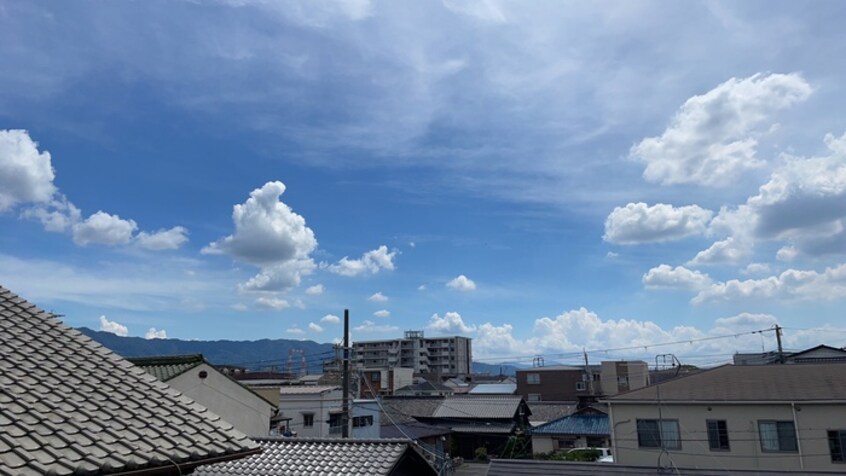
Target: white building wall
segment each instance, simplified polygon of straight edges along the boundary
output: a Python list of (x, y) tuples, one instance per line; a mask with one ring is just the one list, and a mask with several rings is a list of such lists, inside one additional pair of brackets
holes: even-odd
[[(176, 389), (233, 425), (236, 429), (249, 436), (265, 436), (269, 435), (270, 420), (273, 409), (271, 404), (238, 384), (209, 365), (204, 363), (168, 381), (167, 384)], [(204, 380), (199, 377), (200, 371), (205, 371), (207, 375)]]
[[(671, 462), (679, 467), (710, 469), (747, 469), (800, 471), (805, 470), (846, 472), (846, 464), (832, 462), (827, 437), (827, 430), (846, 430), (846, 403), (811, 404), (802, 402), (794, 405), (789, 403), (773, 404), (663, 404), (660, 409), (663, 419), (678, 419), (681, 436), (681, 449), (669, 449), (662, 462)], [(661, 449), (639, 448), (636, 427), (636, 419), (658, 419), (658, 406), (654, 404), (627, 404), (612, 402), (610, 412), (615, 462), (628, 465), (654, 465), (658, 463)], [(774, 420), (793, 421), (798, 432), (798, 452), (762, 452), (758, 423), (761, 420)], [(709, 449), (706, 420), (726, 420), (730, 450), (713, 450)]]
[[(329, 418), (331, 412), (340, 412), (342, 407), (342, 392), (340, 388), (323, 393), (297, 394), (280, 394), (279, 411), (282, 416), (290, 418), (290, 429), (297, 433), (299, 437), (320, 437), (341, 436), (330, 433)], [(313, 426), (305, 426), (306, 415), (312, 415), (313, 421)]]
[[(354, 438), (380, 438), (381, 418), (380, 406), (376, 400), (354, 400), (352, 407), (351, 431), (350, 435)], [(369, 425), (356, 427), (353, 420), (357, 417), (370, 417), (373, 423)]]

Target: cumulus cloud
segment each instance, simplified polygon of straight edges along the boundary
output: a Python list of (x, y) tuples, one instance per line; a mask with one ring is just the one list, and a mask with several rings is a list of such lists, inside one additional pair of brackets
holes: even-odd
[(314, 332), (318, 333), (323, 331), (323, 328), (319, 325), (315, 323), (312, 322), (308, 324), (308, 328), (313, 332)]
[(29, 133), (25, 130), (0, 130), (0, 212), (8, 211), (19, 204), (49, 203), (57, 190), (53, 182), (55, 175), (51, 162), (50, 152), (39, 152), (38, 144), (30, 138)]
[(779, 249), (776, 254), (776, 259), (787, 262), (792, 261), (796, 258), (799, 252), (795, 247), (791, 245), (787, 245)]
[(788, 269), (776, 276), (771, 276), (759, 279), (738, 280), (734, 279), (723, 282), (713, 283), (699, 292), (691, 301), (695, 304), (717, 301), (733, 301), (749, 299), (785, 299), (808, 300), (834, 300), (846, 297), (846, 263), (837, 266), (827, 268), (823, 271)]
[(164, 329), (157, 330), (155, 327), (151, 327), (145, 334), (145, 339), (149, 340), (154, 339), (167, 339), (167, 334)]
[(460, 314), (456, 312), (448, 312), (442, 317), (437, 314), (433, 314), (426, 329), (438, 334), (451, 334), (460, 333), (465, 334), (473, 332), (476, 330), (476, 325), (466, 325)]
[(393, 261), (398, 251), (393, 251), (389, 252), (386, 246), (383, 245), (378, 248), (364, 253), (360, 259), (350, 259), (345, 256), (335, 264), (327, 266), (328, 270), (333, 273), (350, 277), (369, 274), (375, 274), (383, 270), (394, 270), (395, 266)]
[(768, 263), (749, 263), (743, 271), (744, 274), (750, 275), (754, 275), (770, 273), (771, 269)]
[(605, 222), (605, 233), (603, 237), (605, 241), (617, 244), (634, 244), (678, 240), (689, 236), (703, 233), (712, 217), (713, 213), (696, 205), (677, 207), (660, 203), (652, 206), (642, 203), (630, 203), (624, 207), (617, 207), (610, 213)]
[(737, 263), (746, 258), (751, 253), (751, 245), (747, 242), (737, 240), (731, 237), (715, 242), (708, 248), (698, 253), (688, 264), (694, 266), (733, 263)]
[(339, 324), (341, 321), (340, 317), (331, 314), (327, 314), (321, 318), (321, 322), (328, 324)]
[(374, 321), (364, 320), (362, 324), (352, 329), (357, 332), (382, 333), (391, 333), (399, 331), (398, 327), (391, 325), (377, 325)]
[(367, 300), (373, 302), (384, 302), (388, 301), (388, 297), (384, 295), (380, 292), (377, 292), (370, 296)]
[(100, 325), (99, 330), (102, 331), (112, 333), (116, 335), (124, 337), (128, 336), (128, 328), (125, 326), (114, 321), (109, 320), (105, 315), (101, 315), (99, 318)]
[(757, 74), (747, 78), (732, 78), (703, 95), (693, 96), (685, 102), (661, 136), (646, 138), (631, 148), (630, 155), (646, 165), (643, 175), (646, 180), (666, 185), (690, 183), (713, 186), (726, 186), (741, 172), (764, 164), (757, 156), (758, 138), (773, 121), (775, 113), (807, 98), (812, 93), (812, 87), (798, 74)]
[(161, 250), (170, 250), (177, 249), (182, 245), (188, 241), (188, 233), (187, 229), (181, 226), (177, 226), (166, 230), (163, 229), (152, 233), (142, 232), (138, 233), (135, 239), (138, 246), (144, 249), (156, 251)]
[(0, 214), (17, 206), (27, 206), (21, 213), (22, 218), (39, 221), (46, 231), (63, 233), (70, 230), (74, 242), (82, 247), (91, 244), (124, 245), (136, 240), (140, 247), (151, 250), (175, 249), (187, 241), (187, 230), (181, 226), (153, 233), (142, 232), (135, 236), (138, 227), (134, 220), (122, 219), (117, 215), (99, 211), (82, 221), (82, 212), (62, 194), (54, 184), (55, 175), (49, 151), (38, 151), (38, 145), (25, 130), (0, 130)]
[(258, 298), (255, 302), (257, 306), (262, 308), (276, 310), (282, 310), (291, 307), (290, 303), (287, 300), (278, 298), (262, 296)]
[(242, 291), (282, 291), (298, 286), (302, 276), (314, 271), (315, 265), (310, 255), (318, 245), (313, 232), (307, 225), (304, 218), (296, 213), (279, 199), (286, 189), (282, 182), (272, 180), (260, 188), (253, 190), (245, 203), (234, 205), (232, 217), (235, 228), (234, 233), (210, 244), (202, 249), (203, 254), (225, 254), (238, 261), (255, 265), (261, 268), (261, 272), (240, 287)]
[(119, 245), (128, 243), (132, 240), (133, 234), (137, 229), (137, 224), (132, 220), (126, 220), (122, 219), (117, 215), (112, 215), (99, 210), (82, 222), (74, 224), (72, 228), (73, 241), (80, 246), (85, 246), (89, 244)]
[(374, 316), (380, 318), (386, 318), (390, 316), (390, 311), (383, 309), (384, 310), (379, 310), (373, 313)]
[(446, 283), (446, 287), (460, 291), (467, 292), (475, 290), (476, 286), (475, 282), (468, 278), (464, 275), (460, 275)]
[(305, 331), (302, 329), (298, 327), (293, 327), (286, 329), (286, 333), (293, 335), (304, 335)]
[(324, 291), (325, 290), (323, 285), (321, 284), (316, 284), (318, 285), (311, 286), (305, 289), (306, 294), (311, 295), (321, 295)]
[(674, 268), (666, 264), (662, 264), (646, 272), (642, 278), (642, 282), (647, 288), (662, 289), (698, 290), (706, 288), (712, 283), (712, 279), (708, 275), (698, 271), (690, 270), (682, 266), (678, 266)]

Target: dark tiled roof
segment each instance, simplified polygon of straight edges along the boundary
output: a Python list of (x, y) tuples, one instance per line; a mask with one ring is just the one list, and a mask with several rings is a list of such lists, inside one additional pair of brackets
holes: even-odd
[[(404, 423), (410, 421), (414, 421), (415, 418), (427, 417), (431, 417), (444, 399), (441, 397), (396, 398), (386, 398), (382, 400), (382, 406), (383, 414), (387, 414), (397, 423)], [(383, 418), (383, 422), (390, 422), (391, 420), (387, 418)]]
[(539, 426), (532, 430), (532, 434), (545, 435), (610, 435), (608, 415), (582, 414), (577, 414), (564, 417)]
[(154, 376), (163, 382), (166, 382), (204, 363), (204, 359), (201, 353), (191, 355), (164, 356), (150, 357), (139, 357), (127, 358), (131, 363), (142, 368), (148, 373)]
[(197, 469), (193, 474), (197, 476), (283, 476), (304, 475), (384, 476), (401, 473), (398, 467), (404, 463), (413, 463), (414, 473), (406, 472), (402, 474), (436, 475), (435, 471), (411, 448), (408, 440), (385, 439), (379, 440), (291, 438), (264, 438), (257, 440), (263, 449), (261, 454), (240, 460), (204, 466)]
[(217, 416), (120, 357), (0, 286), (0, 474), (28, 475), (33, 474), (110, 474), (130, 471), (153, 472), (178, 463), (184, 472), (199, 463), (245, 456), (258, 450), (258, 446)]
[[(827, 364), (773, 365), (750, 366), (740, 365), (727, 365), (660, 383), (660, 397), (663, 402), (689, 402), (694, 401), (713, 402), (762, 401), (819, 401), (846, 400), (846, 368), (844, 364), (831, 363)], [(607, 400), (614, 404), (630, 401), (656, 401), (658, 396), (655, 384), (647, 387), (620, 394)]]
[[(740, 470), (725, 470), (678, 468), (667, 469), (654, 466), (633, 466), (613, 464), (591, 463), (583, 463), (559, 461), (519, 460), (493, 459), (488, 469), (487, 476), (593, 476), (598, 474), (613, 476), (664, 476), (668, 475), (691, 476), (789, 476), (798, 474), (793, 471)], [(802, 471), (803, 476), (831, 475), (831, 472), (824, 472)]]
[(512, 419), (516, 415), (523, 397), (517, 396), (455, 396), (444, 399), (432, 415), (435, 418), (443, 418)]
[(451, 426), (450, 428), (453, 432), (458, 433), (487, 434), (510, 434), (515, 428), (516, 424), (513, 422), (489, 423), (478, 423), (456, 424)]
[(450, 429), (438, 426), (431, 425), (416, 421), (411, 421), (406, 423), (390, 424), (383, 424), (380, 429), (380, 437), (385, 438), (404, 438), (421, 439), (436, 436), (449, 435)]
[(571, 414), (576, 410), (578, 402), (527, 402), (532, 413), (530, 417), (530, 421), (535, 422), (548, 422)]

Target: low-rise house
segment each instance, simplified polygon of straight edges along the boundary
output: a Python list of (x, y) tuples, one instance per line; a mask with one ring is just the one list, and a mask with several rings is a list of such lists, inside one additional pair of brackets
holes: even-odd
[(405, 386), (396, 390), (393, 395), (400, 396), (420, 397), (423, 396), (448, 396), (453, 394), (453, 389), (439, 382), (424, 380), (422, 382)]
[(289, 418), (289, 429), (301, 437), (320, 437), (341, 436), (342, 432), (341, 418), (342, 414), (342, 392), (341, 387), (316, 385), (298, 386), (281, 386), (279, 390), (280, 395), (278, 413), (280, 417)]
[(380, 396), (387, 396), (394, 395), (397, 390), (414, 383), (412, 368), (395, 367), (386, 369), (381, 368), (363, 369), (359, 371), (360, 380), (359, 391), (361, 398), (376, 398)]
[(0, 286), (0, 475), (131, 474), (135, 476), (188, 474), (198, 465), (246, 457), (261, 451), (259, 446), (219, 417), (189, 398), (33, 305)]
[(265, 438), (257, 440), (263, 450), (261, 454), (237, 461), (201, 466), (193, 475), (198, 476), (280, 476), (303, 475), (384, 476), (434, 476), (438, 474), (429, 463), (410, 447), (412, 443), (408, 440), (324, 439), (299, 438)]
[(150, 374), (179, 391), (223, 418), (238, 430), (250, 436), (268, 436), (271, 419), (277, 408), (266, 399), (220, 371), (205, 360), (201, 354), (194, 355), (147, 357), (126, 359)]
[(726, 365), (618, 395), (608, 399), (615, 462), (626, 465), (646, 465), (667, 464), (690, 468), (769, 471), (774, 470), (843, 472), (846, 468), (846, 371), (843, 364), (823, 364), (740, 366)]
[(371, 399), (357, 399), (352, 402), (351, 413), (351, 427), (350, 434), (351, 438), (368, 439), (380, 438), (381, 422), (381, 409), (379, 401)]
[(471, 395), (512, 395), (516, 394), (517, 387), (516, 383), (487, 383), (485, 384), (477, 384), (471, 389), (467, 393)]
[(578, 402), (548, 402), (526, 402), (531, 411), (530, 420), (530, 425), (534, 428), (550, 421), (555, 420), (573, 414), (578, 408)]
[(733, 356), (733, 363), (736, 365), (764, 365), (782, 363), (789, 364), (812, 363), (846, 363), (846, 350), (826, 345), (820, 345), (798, 352), (778, 352), (772, 351), (760, 353), (738, 353)]
[(602, 394), (600, 379), (600, 366), (589, 366), (590, 373), (582, 366), (553, 365), (537, 367), (516, 371), (517, 394), (523, 397), (527, 402), (544, 401), (574, 401), (583, 400), (589, 397)]
[(609, 418), (607, 414), (592, 408), (587, 408), (576, 413), (549, 422), (532, 429), (532, 443), (533, 453), (538, 454), (550, 453), (555, 451), (586, 447), (610, 447), (610, 441)]

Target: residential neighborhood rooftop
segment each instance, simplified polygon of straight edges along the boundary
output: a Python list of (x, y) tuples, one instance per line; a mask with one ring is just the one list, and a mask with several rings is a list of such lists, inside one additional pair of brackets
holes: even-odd
[(198, 464), (243, 457), (260, 451), (259, 446), (217, 416), (97, 343), (63, 324), (58, 319), (0, 286), (0, 474), (18, 475), (53, 474), (57, 475), (122, 473), (145, 474), (176, 466), (186, 473)]
[(653, 385), (617, 395), (608, 399), (611, 403), (631, 401), (656, 401), (660, 395), (661, 402), (672, 402), (771, 401), (821, 401), (846, 400), (846, 368), (841, 364), (804, 364), (782, 365), (773, 364), (752, 366), (740, 365), (726, 365), (669, 380), (657, 385)]

